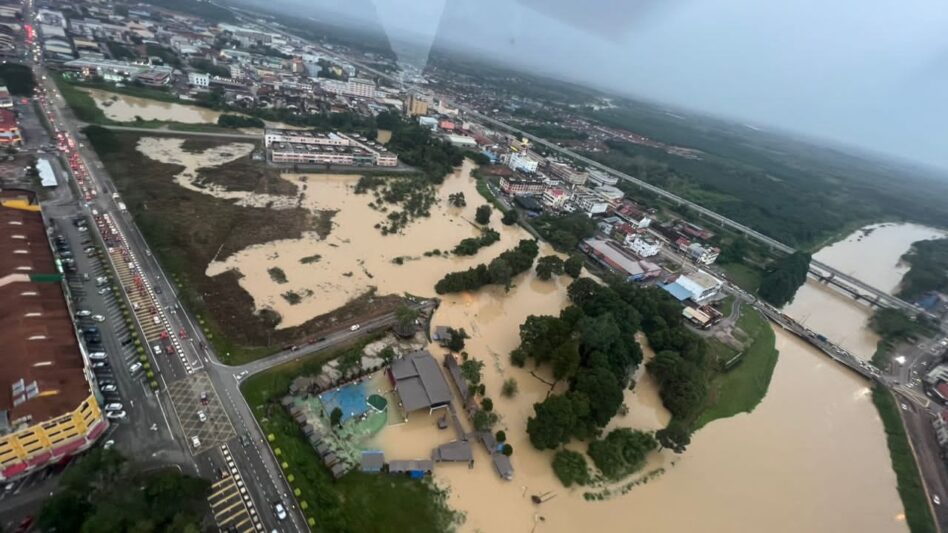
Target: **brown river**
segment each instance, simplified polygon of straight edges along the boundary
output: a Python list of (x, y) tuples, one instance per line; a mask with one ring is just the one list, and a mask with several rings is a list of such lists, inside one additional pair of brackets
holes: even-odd
[[(603, 501), (586, 502), (580, 489), (565, 489), (552, 474), (550, 453), (533, 450), (523, 430), (534, 403), (544, 398), (550, 388), (526, 370), (510, 366), (507, 355), (519, 342), (518, 327), (529, 314), (556, 314), (566, 303), (567, 278), (546, 282), (535, 279), (532, 272), (519, 276), (510, 292), (495, 288), (445, 297), (432, 323), (465, 328), (471, 336), (465, 350), (485, 362), (484, 380), (514, 451), (512, 461), (516, 472), (513, 482), (499, 480), (482, 447), (476, 447), (474, 469), (464, 464), (438, 464), (434, 480), (449, 491), (451, 505), (466, 516), (461, 531), (510, 532), (642, 531), (897, 532), (907, 531), (880, 420), (870, 400), (866, 382), (842, 369), (797, 339), (776, 330), (776, 342), (780, 355), (768, 394), (754, 412), (711, 423), (694, 435), (689, 450), (679, 457), (668, 451), (654, 453), (642, 473), (655, 472), (653, 479)], [(398, 235), (382, 236), (373, 226), (385, 216), (367, 206), (371, 197), (352, 193), (356, 177), (332, 175), (287, 175), (283, 177), (305, 187), (302, 205), (317, 209), (337, 209), (332, 234), (324, 240), (312, 235), (254, 246), (207, 267), (208, 276), (234, 268), (243, 274), (241, 284), (259, 308), (270, 307), (282, 315), (284, 328), (335, 308), (372, 287), (382, 294), (399, 293), (433, 296), (433, 284), (447, 272), (486, 262), (528, 235), (522, 228), (502, 226), (495, 212), (490, 225), (502, 234), (501, 241), (468, 258), (424, 257), (425, 251), (450, 249), (463, 238), (474, 235), (473, 211), (481, 202), (467, 163), (442, 184), (431, 217), (413, 222)], [(867, 311), (834, 294), (809, 286), (802, 289), (788, 311), (849, 339), (871, 342), (863, 330)], [(413, 414), (405, 424), (385, 428), (374, 443), (390, 458), (427, 458), (433, 447), (451, 439), (449, 432), (436, 429), (436, 415)], [(832, 264), (861, 275), (863, 265), (889, 271), (919, 233), (910, 227), (893, 226), (889, 254), (862, 261), (855, 257), (891, 231), (878, 230), (847, 248)], [(657, 430), (669, 419), (647, 374), (625, 398), (630, 413), (616, 418), (611, 425)], [(190, 172), (217, 159), (177, 153)], [(518, 382), (519, 394), (511, 400), (500, 397), (501, 383), (510, 376)], [(156, 158), (167, 157), (167, 145), (146, 142), (138, 147)], [(447, 207), (446, 197), (452, 192), (464, 192), (469, 206), (459, 209)], [(286, 273), (287, 283), (272, 281), (266, 271), (277, 266)], [(280, 295), (290, 290), (308, 295), (292, 306)], [(541, 506), (532, 503), (529, 496), (550, 492), (554, 498)], [(319, 259), (304, 264), (300, 259), (319, 255)], [(894, 287), (898, 275), (885, 278)], [(392, 261), (397, 257), (406, 258), (401, 266)], [(827, 254), (850, 239), (824, 250)], [(175, 178), (186, 187), (187, 176)], [(227, 193), (229, 199), (251, 203)]]

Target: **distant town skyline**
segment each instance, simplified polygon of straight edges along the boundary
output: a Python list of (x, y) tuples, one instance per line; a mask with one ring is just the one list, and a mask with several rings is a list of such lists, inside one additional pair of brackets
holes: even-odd
[[(621, 3), (610, 0), (593, 0), (577, 4), (563, 0), (517, 2), (420, 0), (409, 3), (381, 0), (350, 2), (322, 0), (304, 5), (314, 17), (330, 19), (337, 15), (381, 26), (390, 37), (405, 35), (477, 54), (484, 59), (635, 98), (641, 98), (730, 119), (756, 127), (781, 130), (947, 169), (948, 111), (948, 31), (948, 5), (931, 0), (869, 6), (850, 0), (829, 4), (812, 0), (763, 4), (746, 0), (690, 0), (669, 5), (649, 0)], [(294, 0), (278, 0), (303, 7)]]

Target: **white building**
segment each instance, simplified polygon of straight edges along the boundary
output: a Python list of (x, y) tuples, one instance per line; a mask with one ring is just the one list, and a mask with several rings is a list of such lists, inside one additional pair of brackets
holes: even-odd
[(695, 261), (702, 264), (709, 265), (715, 262), (719, 255), (720, 251), (718, 248), (709, 247), (705, 247), (698, 243), (691, 243), (686, 249), (686, 253)]
[(448, 134), (449, 135), (445, 135), (445, 139), (451, 144), (458, 147), (465, 148), (476, 148), (477, 144), (476, 140), (472, 137), (468, 136)]
[(188, 80), (189, 84), (196, 87), (207, 88), (210, 83), (210, 75), (206, 73), (194, 72), (188, 72)]
[(617, 176), (595, 169), (590, 169), (588, 172), (588, 180), (592, 186), (602, 186), (606, 185), (611, 186), (615, 186), (618, 182), (619, 178)]
[(421, 116), (423, 117), (419, 117), (418, 121), (421, 126), (430, 128), (432, 131), (436, 131), (438, 126), (438, 119), (435, 117)]
[(572, 198), (574, 204), (581, 210), (590, 215), (600, 214), (606, 212), (609, 207), (609, 203), (600, 195), (584, 187), (577, 187)]
[(560, 187), (548, 187), (542, 194), (541, 201), (545, 206), (556, 209), (561, 209), (570, 198), (570, 194), (564, 189)]
[(267, 128), (264, 133), (265, 147), (269, 147), (275, 142), (297, 144), (306, 144), (332, 146), (348, 146), (352, 143), (349, 138), (336, 133), (316, 133), (304, 130), (300, 130)]
[(375, 84), (370, 80), (356, 78), (352, 78), (348, 81), (332, 80), (325, 80), (321, 81), (320, 85), (323, 90), (330, 93), (351, 96), (369, 98), (373, 98), (377, 95)]
[(532, 174), (537, 172), (539, 161), (528, 151), (523, 151), (521, 152), (514, 152), (509, 155), (507, 166), (514, 170)]
[(595, 192), (599, 194), (614, 206), (618, 204), (624, 197), (624, 192), (614, 186), (608, 185), (602, 185), (595, 188)]
[(658, 240), (645, 237), (638, 235), (628, 235), (624, 244), (634, 253), (641, 257), (651, 257), (657, 255), (661, 248), (661, 244)]
[(687, 275), (680, 276), (675, 283), (687, 291), (691, 300), (698, 304), (702, 304), (714, 297), (719, 293), (723, 285), (721, 281), (707, 273), (701, 270)]

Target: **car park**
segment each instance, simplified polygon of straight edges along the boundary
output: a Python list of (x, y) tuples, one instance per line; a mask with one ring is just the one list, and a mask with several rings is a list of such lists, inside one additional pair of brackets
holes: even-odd
[(105, 414), (107, 418), (114, 420), (118, 420), (123, 419), (127, 417), (127, 413), (123, 410), (119, 411), (107, 411)]
[(137, 362), (129, 366), (129, 372), (134, 373), (141, 369), (143, 365), (139, 362)]

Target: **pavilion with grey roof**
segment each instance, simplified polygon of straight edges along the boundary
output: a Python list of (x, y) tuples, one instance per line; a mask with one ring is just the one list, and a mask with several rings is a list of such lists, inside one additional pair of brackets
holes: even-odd
[(445, 378), (433, 356), (426, 350), (419, 350), (394, 361), (389, 370), (390, 376), (404, 408), (407, 413), (427, 408), (429, 411), (448, 406), (452, 398), (452, 394)]

